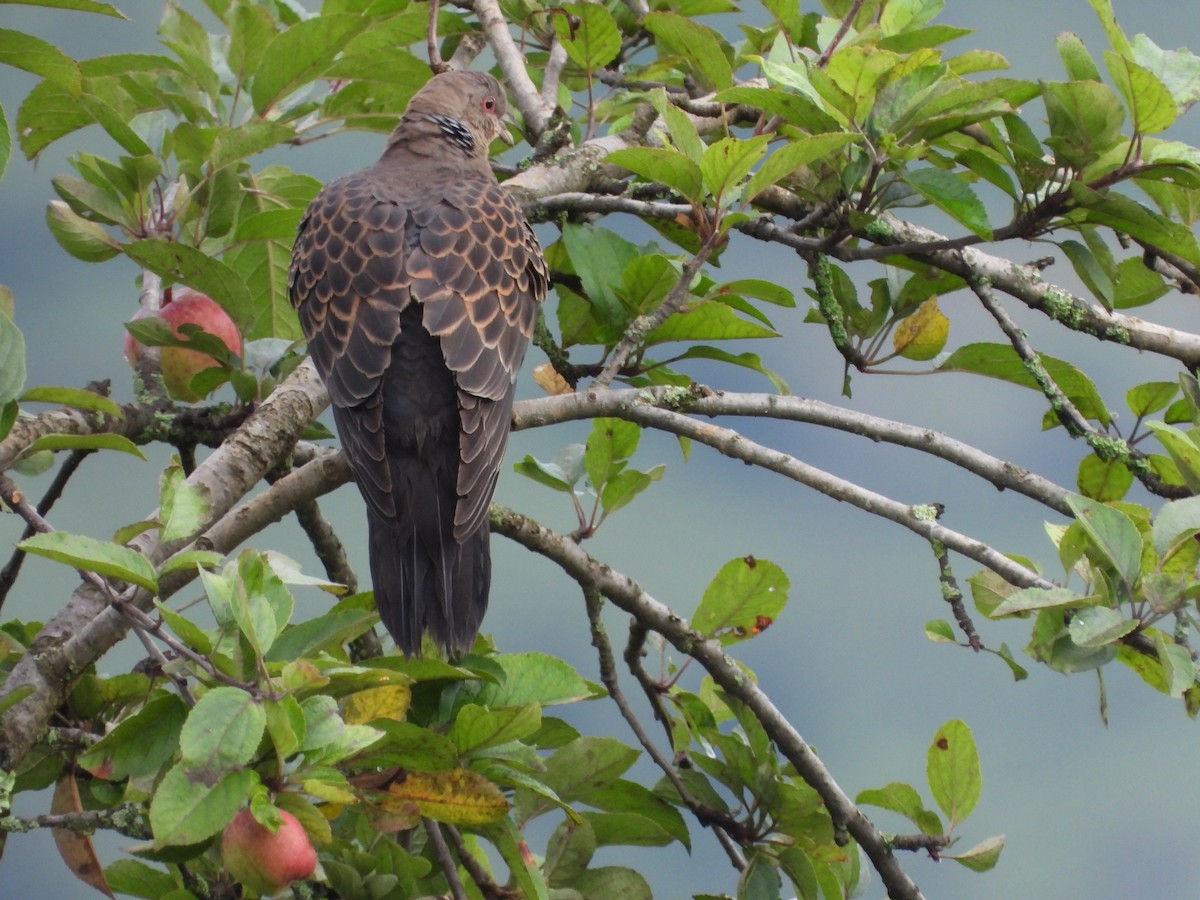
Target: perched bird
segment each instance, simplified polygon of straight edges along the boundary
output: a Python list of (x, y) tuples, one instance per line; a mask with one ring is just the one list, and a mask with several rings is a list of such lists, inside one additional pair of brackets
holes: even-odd
[(384, 624), (404, 654), (418, 653), (425, 629), (449, 654), (471, 648), (487, 605), (491, 569), (487, 518), (509, 432), (515, 381), (549, 280), (538, 241), (517, 204), (498, 183), (486, 158), (493, 138), (508, 136), (503, 121), (507, 101), (499, 81), (487, 73), (458, 71), (436, 75), (412, 98), (378, 163), (330, 182), (315, 198), (302, 219), (291, 260), (289, 286), (315, 364), (330, 393), (336, 425), (368, 512), (370, 565), (376, 604)]

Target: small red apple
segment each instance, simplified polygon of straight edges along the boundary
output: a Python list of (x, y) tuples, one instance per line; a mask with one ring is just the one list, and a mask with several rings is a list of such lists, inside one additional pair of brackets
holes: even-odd
[[(237, 327), (223, 308), (208, 296), (185, 288), (174, 288), (172, 299), (164, 304), (157, 314), (171, 326), (175, 336), (186, 339), (179, 326), (192, 322), (222, 340), (233, 354), (241, 357), (243, 350), (242, 339)], [(220, 364), (215, 358), (199, 351), (185, 348), (163, 346), (159, 352), (164, 384), (169, 395), (174, 399), (187, 402), (196, 402), (204, 399), (190, 387), (191, 380), (198, 372)], [(126, 331), (124, 346), (126, 359), (136, 365), (142, 345)], [(143, 318), (147, 314), (140, 310), (134, 319)]]
[(280, 809), (282, 822), (278, 830), (273, 832), (255, 819), (248, 807), (242, 807), (224, 830), (221, 841), (222, 856), (225, 868), (242, 884), (264, 896), (276, 894), (293, 881), (310, 877), (316, 868), (317, 855), (302, 825), (291, 813)]

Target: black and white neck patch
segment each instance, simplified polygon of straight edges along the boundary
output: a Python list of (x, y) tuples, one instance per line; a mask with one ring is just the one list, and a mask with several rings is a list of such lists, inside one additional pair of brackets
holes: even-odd
[(468, 128), (460, 121), (449, 116), (437, 114), (430, 114), (429, 119), (439, 126), (444, 136), (452, 141), (468, 153), (473, 153), (476, 149), (474, 136)]

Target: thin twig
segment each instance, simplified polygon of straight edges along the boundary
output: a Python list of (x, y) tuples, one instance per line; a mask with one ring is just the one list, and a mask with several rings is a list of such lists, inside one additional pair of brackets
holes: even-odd
[[(37, 505), (37, 512), (44, 517), (50, 512), (54, 504), (62, 495), (68, 481), (77, 470), (84, 459), (96, 451), (90, 450), (74, 450), (67, 455), (47, 490)], [(19, 575), (26, 553), (18, 547), (13, 552), (8, 562), (0, 572), (0, 607), (1, 609), (7, 596)], [(32, 525), (27, 524), (21, 536), (21, 542), (36, 533)]]
[(436, 821), (423, 817), (421, 821), (433, 848), (435, 856), (447, 880), (450, 892), (454, 900), (468, 900), (465, 889), (459, 877), (456, 863)]
[(1072, 437), (1082, 437), (1101, 460), (1120, 461), (1150, 491), (1161, 496), (1174, 497), (1189, 497), (1192, 492), (1184, 486), (1166, 484), (1154, 470), (1144, 454), (1119, 437), (1110, 436), (1093, 426), (1061, 389), (1047, 370), (1023, 332), (1005, 309), (987, 283), (982, 280), (970, 280), (970, 287), (985, 308), (994, 318), (1046, 398), (1059, 421)]
[[(597, 649), (601, 681), (631, 730), (650, 758), (671, 783), (681, 800), (703, 825), (710, 827), (715, 833), (730, 832), (737, 834), (741, 840), (751, 840), (753, 836), (745, 825), (729, 814), (705, 805), (692, 796), (672, 763), (663, 756), (642, 726), (620, 687), (614, 655), (605, 629), (600, 619), (602, 600), (600, 593), (590, 586), (582, 585), (593, 645)], [(747, 865), (744, 855), (733, 841), (728, 844), (722, 842), (734, 867), (739, 871), (744, 871)]]
[(427, 57), (431, 68), (436, 75), (448, 71), (450, 67), (442, 58), (438, 44), (438, 32), (437, 28), (439, 7), (439, 0), (429, 0), (429, 9), (426, 32)]
[(20, 833), (42, 828), (62, 829), (83, 833), (92, 833), (98, 830), (112, 830), (131, 838), (142, 840), (149, 839), (152, 835), (149, 823), (141, 807), (132, 803), (124, 803), (111, 808), (53, 814), (44, 814), (30, 817), (0, 816), (0, 832)]
[(460, 863), (487, 900), (509, 900), (514, 896), (513, 892), (496, 883), (489, 872), (471, 852), (460, 832), (453, 825), (445, 825), (444, 830)]
[(864, 0), (854, 0), (853, 5), (843, 18), (838, 30), (821, 55), (817, 62), (818, 67), (823, 68), (828, 64), (829, 60), (851, 28), (855, 19), (863, 6)]
[(933, 540), (931, 546), (939, 566), (939, 578), (943, 598), (951, 607), (957, 623), (967, 639), (968, 645), (978, 653), (984, 646), (966, 609), (963, 595), (953, 571), (945, 546)]
[(834, 823), (835, 830), (844, 828), (865, 852), (893, 900), (917, 900), (923, 895), (894, 855), (885, 837), (840, 787), (822, 761), (763, 690), (728, 658), (721, 643), (696, 632), (678, 614), (648, 594), (638, 583), (595, 559), (577, 544), (512, 511), (494, 506), (491, 520), (494, 529), (555, 562), (579, 583), (589, 585), (653, 630), (664, 636), (676, 649), (698, 661), (720, 687), (741, 701), (761, 724), (781, 754), (795, 767), (796, 773), (819, 794)]
[(606, 387), (633, 356), (646, 338), (669, 317), (683, 308), (689, 298), (692, 281), (712, 251), (714, 242), (710, 240), (704, 243), (697, 252), (683, 267), (679, 279), (659, 305), (652, 311), (636, 318), (629, 324), (601, 373), (593, 380), (592, 387)]

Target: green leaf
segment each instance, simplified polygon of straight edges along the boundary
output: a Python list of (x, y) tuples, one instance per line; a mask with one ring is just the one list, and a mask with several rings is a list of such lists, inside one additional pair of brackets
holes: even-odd
[(23, 684), (12, 688), (0, 697), (0, 715), (35, 692), (37, 688), (32, 684)]
[(557, 750), (545, 760), (546, 768), (541, 780), (564, 802), (586, 799), (593, 791), (611, 784), (629, 769), (639, 756), (638, 752), (615, 738), (603, 737), (580, 737)]
[(621, 900), (652, 900), (652, 892), (644, 877), (633, 869), (617, 866), (604, 866), (587, 869), (571, 886), (586, 898), (621, 898)]
[(160, 614), (167, 625), (187, 646), (201, 654), (208, 655), (212, 653), (213, 647), (212, 641), (202, 628), (186, 617), (176, 612), (155, 597), (154, 603)]
[(915, 30), (925, 25), (937, 16), (943, 10), (944, 0), (889, 0), (880, 15), (879, 23), (882, 33), (886, 36), (895, 35), (902, 32)]
[(1187, 110), (1200, 99), (1200, 58), (1185, 48), (1178, 50), (1162, 50), (1146, 34), (1137, 34), (1132, 41), (1133, 56), (1139, 64), (1155, 75), (1169, 90), (1181, 113)]
[(80, 11), (98, 13), (122, 19), (128, 20), (128, 17), (111, 5), (97, 0), (0, 0), (0, 3), (17, 3), (44, 7), (75, 10)]
[(1131, 47), (1127, 38), (1117, 22), (1110, 0), (1089, 0), (1090, 4), (1098, 16), (1113, 49), (1120, 53), (1127, 54), (1131, 53)]
[(189, 779), (198, 779), (212, 785), (227, 773), (243, 768), (253, 757), (266, 727), (266, 717), (262, 706), (252, 695), (238, 688), (222, 686), (210, 690), (203, 695), (190, 712), (181, 734), (182, 762)]
[(641, 24), (654, 35), (659, 46), (668, 53), (680, 56), (686, 61), (701, 84), (709, 90), (720, 90), (731, 86), (733, 79), (731, 66), (725, 54), (725, 41), (713, 28), (673, 12), (654, 12), (642, 17)]
[(753, 852), (748, 854), (747, 865), (739, 876), (737, 897), (741, 900), (778, 900), (782, 895), (782, 881), (778, 870), (769, 857), (763, 852)]
[(79, 409), (98, 411), (120, 418), (123, 412), (119, 404), (107, 397), (92, 391), (77, 388), (54, 386), (39, 386), (30, 388), (21, 395), (20, 402), (41, 402), (68, 406)]
[(1173, 401), (1179, 390), (1179, 385), (1175, 382), (1147, 382), (1131, 388), (1126, 394), (1126, 401), (1131, 411), (1138, 417), (1143, 417), (1166, 408)]
[(687, 341), (702, 340), (706, 341), (777, 337), (779, 333), (772, 328), (744, 319), (728, 303), (718, 300), (700, 301), (696, 305), (671, 315), (645, 338), (645, 346), (651, 346), (673, 341)]
[(1058, 50), (1069, 80), (1074, 81), (1101, 81), (1101, 75), (1098, 68), (1080, 37), (1076, 34), (1069, 32), (1065, 32), (1058, 35), (1056, 39), (1056, 45)]
[(82, 74), (78, 64), (54, 45), (31, 35), (7, 29), (0, 29), (0, 64), (7, 64), (40, 76), (59, 85), (72, 94), (77, 96), (82, 88)]
[(1143, 544), (1140, 532), (1132, 519), (1120, 510), (1077, 495), (1068, 495), (1066, 501), (1096, 547), (1114, 567), (1128, 585), (1132, 586), (1139, 577)]
[(1080, 647), (1092, 648), (1105, 646), (1118, 640), (1138, 627), (1140, 623), (1137, 619), (1125, 619), (1117, 610), (1106, 607), (1090, 607), (1078, 611), (1074, 614), (1068, 627), (1068, 632), (1073, 643)]
[(584, 462), (589, 480), (593, 487), (599, 489), (624, 468), (625, 462), (635, 453), (643, 430), (635, 423), (616, 418), (598, 418), (593, 421), (592, 430), (587, 440)]
[(86, 536), (57, 531), (37, 534), (21, 542), (18, 546), (27, 552), (67, 564), (73, 567), (138, 585), (152, 591), (157, 590), (157, 580), (153, 565), (145, 556), (130, 548)]
[(778, 183), (802, 167), (816, 160), (830, 157), (849, 144), (860, 140), (860, 135), (846, 132), (802, 136), (772, 153), (752, 176), (745, 191), (745, 199), (751, 200), (768, 187)]
[(1193, 491), (1200, 491), (1200, 449), (1188, 434), (1174, 427), (1160, 422), (1150, 421), (1145, 424), (1155, 435), (1176, 465), (1185, 484)]
[(348, 14), (318, 16), (298, 22), (274, 37), (262, 52), (253, 77), (250, 94), (256, 111), (262, 116), (300, 87), (319, 78), (342, 50), (349, 38), (369, 27), (372, 21), (370, 17)]
[(596, 849), (596, 840), (590, 824), (586, 820), (574, 821), (568, 817), (555, 829), (548, 842), (543, 869), (548, 885), (552, 888), (568, 887), (587, 869)]
[(705, 147), (690, 116), (671, 102), (665, 90), (660, 88), (650, 92), (649, 99), (666, 124), (669, 135), (675, 147), (693, 161), (699, 163), (703, 155)]
[(372, 609), (336, 609), (317, 617), (308, 619), (286, 629), (272, 644), (266, 656), (266, 660), (280, 662), (313, 656), (323, 649), (332, 649), (342, 646), (369, 630), (378, 620), (377, 613)]
[(210, 786), (199, 780), (191, 780), (182, 763), (172, 768), (156, 787), (150, 806), (150, 821), (156, 847), (184, 846), (198, 843), (219, 832), (245, 803), (251, 790), (260, 781), (253, 770), (243, 768), (228, 774), (215, 785)]
[(296, 136), (294, 129), (284, 124), (261, 119), (251, 119), (236, 126), (218, 132), (213, 142), (210, 159), (212, 168), (217, 169), (235, 162), (240, 162), (248, 157), (276, 146)]
[(20, 393), (26, 378), (24, 337), (9, 315), (0, 314), (0, 404), (7, 404), (17, 398)]
[(962, 178), (950, 172), (933, 167), (907, 171), (903, 176), (904, 181), (916, 190), (920, 195), (981, 237), (990, 241), (992, 234), (985, 207), (971, 188)]
[(1004, 847), (1005, 838), (1002, 834), (986, 839), (970, 849), (960, 854), (940, 854), (944, 858), (952, 859), (969, 869), (976, 872), (983, 872), (990, 871), (998, 862), (1001, 853)]
[[(815, 136), (838, 132), (843, 129), (843, 123), (825, 111), (807, 78), (804, 74), (794, 86), (801, 90), (804, 94), (797, 94), (776, 89), (741, 86), (730, 88), (719, 93), (716, 98), (722, 102), (747, 104), (779, 116), (789, 123), (797, 125), (805, 132)], [(803, 67), (782, 72), (775, 66), (775, 74), (792, 75), (802, 73)]]
[(196, 534), (209, 519), (211, 512), (211, 506), (206, 495), (200, 488), (187, 483), (187, 476), (177, 458), (164, 471), (161, 479), (159, 515), (163, 523), (161, 537), (165, 541), (172, 541)]
[(634, 469), (624, 469), (608, 480), (600, 494), (601, 504), (606, 517), (629, 503), (639, 494), (648, 488), (652, 483), (661, 479), (666, 469), (665, 465), (658, 465), (645, 472)]
[(565, 661), (540, 652), (514, 653), (493, 657), (504, 673), (503, 683), (472, 684), (463, 686), (463, 693), (479, 704), (486, 707), (518, 706), (533, 702), (548, 705), (567, 703), (603, 696), (603, 690), (584, 679)]
[(386, 735), (382, 754), (370, 753), (371, 760), (388, 765), (397, 765), (417, 771), (440, 771), (452, 768), (460, 763), (456, 745), (450, 738), (409, 722), (382, 719), (377, 721), (377, 725)]
[(54, 434), (44, 435), (33, 442), (23, 453), (30, 454), (45, 450), (53, 451), (70, 450), (111, 450), (123, 452), (146, 461), (146, 457), (138, 446), (122, 435), (111, 433), (96, 433), (98, 434), (78, 435)]
[(994, 607), (988, 617), (993, 618), (1036, 610), (1073, 608), (1086, 605), (1093, 601), (1065, 588), (1044, 589), (1040, 588), (1026, 588), (1011, 594)]
[(1184, 542), (1190, 540), (1195, 534), (1200, 533), (1200, 497), (1190, 497), (1166, 503), (1155, 517), (1152, 528), (1152, 538), (1154, 547), (1159, 557), (1164, 560)]
[(1151, 303), (1166, 294), (1168, 290), (1162, 276), (1146, 267), (1141, 258), (1133, 257), (1121, 261), (1118, 265), (1113, 304), (1115, 309), (1126, 309)]
[(136, 262), (172, 281), (178, 281), (209, 296), (225, 309), (239, 325), (248, 320), (255, 306), (255, 302), (241, 277), (222, 262), (193, 247), (162, 238), (146, 238), (124, 245), (125, 253)]
[[(1011, 345), (991, 343), (973, 343), (958, 348), (938, 367), (938, 371), (952, 371), (967, 372), (999, 379), (1040, 391), (1038, 383)], [(1106, 424), (1112, 419), (1094, 383), (1085, 374), (1070, 363), (1039, 353), (1038, 359), (1049, 375), (1068, 398), (1085, 417)]]
[[(175, 571), (185, 569), (194, 569), (198, 566), (209, 569), (214, 568), (220, 564), (223, 557), (220, 553), (214, 551), (194, 550), (186, 550), (174, 554), (158, 568), (160, 578)], [(152, 527), (159, 523), (150, 523)]]
[(541, 484), (562, 492), (572, 493), (575, 485), (584, 473), (583, 463), (584, 455), (584, 445), (573, 444), (563, 448), (551, 462), (543, 462), (530, 455), (514, 464), (515, 471)]
[(47, 204), (45, 221), (55, 240), (69, 255), (86, 262), (101, 262), (115, 257), (122, 250), (119, 241), (101, 224), (87, 220), (73, 211), (66, 202), (53, 200)]
[(1194, 264), (1200, 265), (1200, 245), (1190, 227), (1153, 211), (1132, 199), (1115, 192), (1098, 192), (1078, 181), (1072, 181), (1069, 186), (1072, 198), (1081, 207), (1080, 212), (1086, 221), (1106, 226), (1126, 233), (1153, 246), (1179, 255)]
[(1113, 279), (1089, 248), (1075, 240), (1064, 240), (1058, 244), (1071, 263), (1076, 273), (1088, 288), (1107, 309), (1112, 309), (1115, 301)]
[(769, 379), (776, 393), (788, 396), (792, 393), (787, 382), (777, 373), (765, 366), (760, 356), (749, 352), (734, 354), (721, 349), (704, 345), (691, 346), (673, 360), (679, 360), (696, 358), (714, 360), (739, 366), (759, 372)]
[(1120, 141), (1125, 115), (1120, 102), (1106, 85), (1091, 81), (1045, 82), (1043, 93), (1051, 134), (1045, 141), (1055, 152), (1055, 162), (1082, 170)]
[(678, 809), (649, 789), (633, 781), (620, 779), (589, 793), (587, 801), (589, 805), (611, 813), (631, 813), (655, 823), (657, 827), (690, 849), (690, 836), (686, 822)]
[(104, 868), (104, 877), (110, 889), (117, 894), (124, 894), (149, 900), (161, 900), (177, 889), (175, 878), (169, 873), (160, 869), (156, 869), (138, 860), (122, 857)]
[(875, 806), (895, 812), (909, 819), (926, 834), (941, 834), (945, 831), (937, 814), (925, 808), (923, 801), (917, 791), (909, 784), (898, 782), (891, 782), (882, 788), (862, 790), (855, 799), (855, 803)]
[(1118, 460), (1104, 460), (1092, 453), (1081, 460), (1078, 468), (1076, 481), (1081, 494), (1090, 499), (1102, 502), (1124, 499), (1133, 482), (1133, 475), (1128, 466)]
[(707, 147), (699, 163), (704, 185), (708, 192), (716, 197), (720, 197), (739, 184), (750, 172), (766, 152), (769, 136), (759, 135), (745, 140), (731, 137), (722, 138)]
[(457, 710), (454, 721), (448, 736), (456, 743), (459, 753), (464, 755), (526, 738), (541, 728), (541, 706), (534, 701), (523, 705), (489, 709), (473, 704), (468, 704)]
[(286, 760), (297, 752), (303, 742), (305, 734), (305, 718), (302, 708), (294, 696), (286, 696), (278, 700), (265, 700), (263, 706), (266, 728), (279, 759)]
[(563, 47), (572, 61), (588, 72), (607, 66), (621, 50), (621, 34), (612, 15), (607, 8), (600, 4), (588, 2), (563, 3), (562, 10), (566, 15), (554, 15), (553, 20), (555, 30)]
[(924, 628), (924, 633), (929, 640), (940, 643), (956, 643), (957, 639), (952, 627), (948, 621), (940, 619), (928, 621)]
[(692, 627), (708, 637), (719, 636), (725, 644), (756, 634), (778, 617), (787, 602), (790, 584), (786, 574), (780, 567), (770, 561), (748, 556), (731, 560), (722, 567), (707, 588), (692, 618)]
[(951, 720), (938, 729), (927, 753), (927, 776), (933, 797), (948, 818), (950, 831), (968, 816), (975, 806), (980, 794), (982, 783), (978, 753), (969, 727), (960, 720)]
[(509, 869), (511, 877), (526, 900), (549, 900), (549, 892), (541, 871), (536, 860), (528, 850), (524, 835), (519, 831), (516, 823), (511, 816), (505, 816), (497, 822), (481, 826), (479, 830), (491, 841)]
[(176, 695), (162, 694), (148, 701), (138, 712), (122, 720), (99, 741), (91, 746), (79, 759), (80, 765), (93, 772), (100, 771), (105, 779), (115, 781), (154, 774), (169, 760), (179, 747), (180, 732), (188, 714), (187, 708)]
[(226, 54), (226, 61), (231, 71), (244, 82), (263, 54), (268, 43), (277, 32), (277, 28), (268, 9), (262, 5), (239, 3), (234, 7), (232, 19), (229, 23), (229, 42)]
[[(607, 228), (567, 224), (562, 228), (562, 241), (575, 272), (579, 277), (587, 297), (598, 320), (607, 324), (617, 324), (624, 328), (626, 314), (615, 290), (627, 265), (643, 254), (639, 247)], [(699, 181), (698, 167), (692, 164), (696, 169), (697, 185)], [(671, 155), (686, 160), (680, 153)]]
[(7, 116), (2, 105), (0, 105), (0, 178), (2, 178), (7, 168), (8, 163), (11, 157), (12, 143), (12, 138)]
[(1129, 110), (1135, 129), (1142, 134), (1160, 133), (1174, 123), (1178, 116), (1178, 108), (1170, 91), (1156, 76), (1124, 55), (1105, 50), (1106, 65)]
[(692, 202), (699, 202), (704, 196), (703, 186), (704, 178), (699, 165), (681, 152), (663, 148), (636, 147), (620, 149), (609, 153), (606, 161), (627, 169), (649, 182), (662, 183)]

